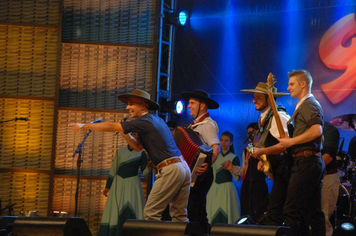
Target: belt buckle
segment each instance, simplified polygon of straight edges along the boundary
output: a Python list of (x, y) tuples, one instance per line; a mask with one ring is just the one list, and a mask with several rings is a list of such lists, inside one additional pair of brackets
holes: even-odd
[(309, 151), (304, 151), (304, 156), (307, 157), (311, 156), (313, 153), (314, 152), (307, 150)]

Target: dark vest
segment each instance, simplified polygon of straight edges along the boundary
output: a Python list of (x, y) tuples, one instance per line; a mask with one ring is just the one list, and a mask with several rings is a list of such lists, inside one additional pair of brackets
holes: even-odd
[[(285, 174), (286, 169), (285, 168), (290, 165), (289, 162), (291, 161), (287, 154), (286, 153), (282, 153), (280, 154), (267, 156), (267, 157), (271, 164), (273, 173)], [(263, 132), (261, 133), (261, 137), (259, 142), (258, 145), (260, 147), (269, 147), (274, 145), (278, 143), (278, 141), (269, 131), (270, 127), (271, 129), (273, 115), (265, 121), (263, 128)]]

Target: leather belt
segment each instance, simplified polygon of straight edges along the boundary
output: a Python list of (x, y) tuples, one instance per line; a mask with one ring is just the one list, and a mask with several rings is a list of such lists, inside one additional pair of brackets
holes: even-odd
[(305, 156), (303, 157), (316, 156), (321, 156), (321, 153), (319, 152), (312, 151), (306, 150), (308, 151), (299, 152), (292, 155), (295, 159), (295, 157), (300, 157)]
[(166, 166), (176, 163), (181, 162), (181, 158), (179, 157), (174, 157), (166, 159), (165, 160), (161, 162), (157, 165), (157, 169), (160, 169)]
[(333, 169), (333, 170), (326, 171), (327, 176), (328, 175), (333, 174), (338, 172), (338, 170), (337, 169)]

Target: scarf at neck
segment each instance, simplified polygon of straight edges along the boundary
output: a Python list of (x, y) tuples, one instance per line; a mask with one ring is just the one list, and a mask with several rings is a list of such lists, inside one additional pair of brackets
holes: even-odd
[(263, 119), (262, 121), (261, 117), (258, 122), (258, 131), (259, 133), (263, 133), (264, 129), (264, 127), (266, 120), (268, 120), (272, 117), (273, 113), (272, 111), (274, 111), (270, 108), (266, 115)]
[(198, 119), (197, 120), (193, 120), (192, 124), (196, 124), (201, 122), (206, 118), (210, 116), (208, 112), (206, 113)]

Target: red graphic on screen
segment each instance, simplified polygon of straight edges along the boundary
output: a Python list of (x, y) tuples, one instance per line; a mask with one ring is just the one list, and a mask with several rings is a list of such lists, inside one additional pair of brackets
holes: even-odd
[(349, 47), (344, 46), (347, 41), (352, 37), (356, 35), (356, 23), (355, 14), (349, 14), (339, 20), (329, 28), (322, 38), (319, 47), (319, 54), (321, 59), (328, 68), (340, 70), (345, 70), (345, 73), (331, 82), (321, 85), (322, 89), (332, 103), (337, 104), (347, 97), (355, 88), (356, 84), (356, 38), (353, 38)]

